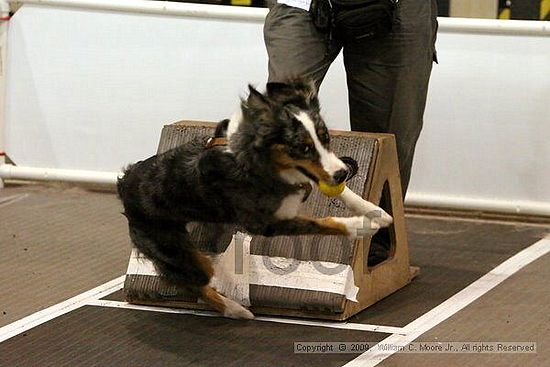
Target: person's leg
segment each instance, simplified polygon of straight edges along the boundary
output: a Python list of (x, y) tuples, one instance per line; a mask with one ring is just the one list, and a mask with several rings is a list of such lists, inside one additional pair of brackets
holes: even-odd
[[(387, 133), (395, 134), (403, 194), (404, 197), (408, 187), (416, 142), (422, 129), (429, 79), (435, 54), (435, 42), (437, 27), (437, 8), (435, 0), (400, 0), (392, 33), (384, 38), (362, 42), (344, 44), (344, 59), (346, 70), (349, 95), (351, 130)], [(390, 236), (387, 229), (383, 229), (372, 238), (368, 262), (371, 267), (388, 258), (390, 247)]]
[(318, 89), (330, 65), (340, 51), (341, 47), (335, 40), (329, 40), (327, 34), (317, 30), (311, 20), (309, 12), (282, 4), (275, 4), (270, 10), (266, 18), (264, 26), (264, 39), (269, 59), (269, 82), (282, 81), (290, 77), (305, 77), (312, 78), (316, 83)]
[(344, 59), (348, 84), (351, 126), (352, 130), (395, 134), (399, 161), (403, 193), (405, 195), (409, 182), (415, 146), (423, 124), (423, 117), (426, 101), (429, 79), (435, 54), (435, 42), (437, 23), (437, 8), (435, 0), (399, 0), (393, 32), (384, 38), (364, 42), (346, 43), (344, 47)]

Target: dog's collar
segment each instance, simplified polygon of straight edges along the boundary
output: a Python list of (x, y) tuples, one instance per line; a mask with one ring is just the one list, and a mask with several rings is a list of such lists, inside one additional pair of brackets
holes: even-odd
[(209, 149), (218, 146), (226, 146), (228, 143), (227, 139), (224, 137), (212, 137), (208, 139), (205, 146), (205, 149)]

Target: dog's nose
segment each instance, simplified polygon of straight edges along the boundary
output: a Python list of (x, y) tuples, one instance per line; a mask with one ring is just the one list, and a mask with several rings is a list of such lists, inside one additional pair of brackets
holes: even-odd
[(345, 181), (348, 175), (348, 171), (345, 169), (341, 169), (337, 171), (336, 171), (333, 176), (333, 179), (337, 185)]

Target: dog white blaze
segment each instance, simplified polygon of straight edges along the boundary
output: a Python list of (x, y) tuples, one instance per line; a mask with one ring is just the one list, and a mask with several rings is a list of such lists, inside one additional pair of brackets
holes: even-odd
[[(304, 190), (299, 190), (297, 193), (290, 195), (283, 199), (280, 206), (274, 214), (275, 217), (279, 219), (291, 219), (296, 217), (302, 204), (305, 192)], [(310, 182), (310, 179), (308, 178), (300, 172), (294, 169), (287, 169), (289, 170), (284, 170), (279, 173), (280, 177), (285, 181), (292, 185)]]
[(230, 139), (231, 135), (233, 135), (237, 131), (242, 120), (242, 111), (240, 108), (232, 115), (228, 124), (226, 135), (228, 140)]
[(282, 220), (295, 218), (298, 214), (299, 210), (302, 205), (304, 194), (304, 190), (299, 190), (297, 193), (290, 195), (283, 199), (280, 206), (274, 214), (275, 217)]
[(314, 123), (310, 117), (306, 112), (302, 111), (298, 114), (294, 116), (302, 123), (304, 127), (309, 133), (314, 143), (314, 145), (320, 157), (320, 161), (323, 168), (332, 178), (336, 172), (342, 169), (347, 169), (347, 167), (334, 153), (327, 150), (321, 143), (317, 135)]

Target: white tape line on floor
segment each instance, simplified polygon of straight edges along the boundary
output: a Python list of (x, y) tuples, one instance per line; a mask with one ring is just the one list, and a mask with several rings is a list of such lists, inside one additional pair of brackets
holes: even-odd
[(28, 197), (31, 194), (26, 193), (24, 194), (18, 194), (10, 196), (4, 197), (0, 197), (0, 207), (8, 206), (9, 205), (15, 203)]
[(83, 306), (87, 304), (91, 300), (101, 298), (118, 290), (122, 289), (125, 276), (122, 276), (67, 300), (47, 308), (0, 328), (0, 343), (23, 332)]
[[(364, 367), (375, 366), (398, 351), (399, 347), (404, 347), (425, 333), (461, 310), (491, 290), (527, 265), (540, 258), (550, 252), (550, 235), (516, 254), (470, 285), (447, 300), (415, 320), (404, 327), (405, 335), (391, 335), (358, 357), (344, 365), (343, 367)], [(379, 345), (391, 345), (393, 350), (382, 350)]]
[[(296, 325), (321, 327), (361, 331), (378, 332), (382, 333), (395, 334), (399, 335), (404, 334), (403, 328), (388, 326), (356, 323), (336, 322), (328, 322), (287, 318), (257, 316), (254, 320), (256, 321), (271, 322)], [(182, 314), (198, 316), (217, 317), (222, 317), (219, 313), (207, 311), (183, 309), (149, 306), (136, 305), (123, 302), (104, 300), (92, 300), (86, 305), (97, 306), (146, 311), (165, 313)]]

